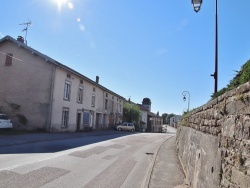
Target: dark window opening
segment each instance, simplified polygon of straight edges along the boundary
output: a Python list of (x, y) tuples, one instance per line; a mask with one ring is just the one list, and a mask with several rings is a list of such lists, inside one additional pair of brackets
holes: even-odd
[(12, 60), (13, 54), (11, 53), (7, 54), (6, 57), (5, 66), (12, 66)]

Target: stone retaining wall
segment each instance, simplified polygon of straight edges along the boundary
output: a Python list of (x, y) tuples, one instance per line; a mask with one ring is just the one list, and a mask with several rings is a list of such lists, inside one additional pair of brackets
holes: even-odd
[(179, 157), (187, 177), (187, 180), (191, 187), (221, 187), (234, 188), (238, 187), (242, 188), (246, 188), (250, 187), (250, 104), (250, 82), (228, 92), (217, 98), (210, 101), (206, 104), (196, 109), (181, 119), (178, 126), (177, 140), (176, 140)]

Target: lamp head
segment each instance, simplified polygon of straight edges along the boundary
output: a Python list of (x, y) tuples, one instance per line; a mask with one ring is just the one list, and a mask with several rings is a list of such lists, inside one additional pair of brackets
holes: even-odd
[(201, 8), (202, 0), (192, 0), (193, 7), (195, 12), (197, 13), (200, 9)]
[(186, 101), (186, 97), (184, 95), (183, 100)]

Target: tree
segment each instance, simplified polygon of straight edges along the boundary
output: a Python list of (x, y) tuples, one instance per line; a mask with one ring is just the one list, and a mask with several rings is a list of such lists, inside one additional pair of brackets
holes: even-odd
[(163, 120), (163, 124), (167, 124), (167, 119), (166, 119), (168, 115), (167, 113), (163, 113), (162, 116)]
[(125, 102), (127, 103), (124, 104), (123, 113), (123, 121), (129, 122), (133, 122), (135, 124), (136, 128), (139, 126), (140, 114), (140, 110), (138, 106), (132, 103)]

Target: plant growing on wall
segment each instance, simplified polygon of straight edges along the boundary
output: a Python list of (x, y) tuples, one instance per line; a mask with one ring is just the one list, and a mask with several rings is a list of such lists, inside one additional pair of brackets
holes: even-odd
[(231, 90), (249, 81), (250, 81), (250, 60), (249, 60), (242, 66), (240, 71), (234, 71), (237, 73), (234, 78), (230, 81), (228, 85), (220, 90), (216, 93), (212, 95), (212, 98), (215, 98), (221, 95), (227, 91)]

